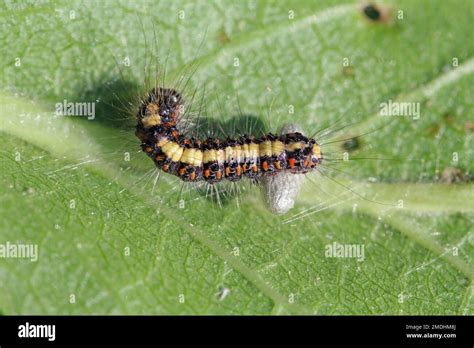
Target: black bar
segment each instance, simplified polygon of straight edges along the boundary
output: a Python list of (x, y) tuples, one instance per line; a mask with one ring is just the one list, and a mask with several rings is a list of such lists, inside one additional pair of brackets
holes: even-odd
[[(93, 344), (182, 343), (194, 344), (245, 343), (262, 344), (277, 343), (294, 344), (298, 343), (323, 344), (407, 344), (419, 346), (447, 345), (452, 346), (464, 345), (472, 347), (474, 322), (473, 317), (467, 316), (333, 316), (281, 316), (277, 317), (259, 316), (246, 317), (240, 316), (100, 316), (0, 316), (0, 346), (4, 348), (13, 345), (20, 345)], [(55, 334), (54, 341), (50, 341), (46, 338), (19, 337), (20, 327), (24, 335), (28, 328), (32, 331), (32, 324), (36, 325), (55, 324)], [(456, 337), (435, 337), (408, 338), (407, 334), (431, 335), (436, 334), (455, 334)]]

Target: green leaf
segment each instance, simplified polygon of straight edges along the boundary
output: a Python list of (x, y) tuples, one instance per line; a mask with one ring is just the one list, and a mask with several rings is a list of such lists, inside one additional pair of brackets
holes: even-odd
[[(0, 100), (1, 131), (0, 242), (38, 244), (38, 262), (15, 258), (0, 258), (0, 313), (9, 314), (474, 314), (473, 285), (474, 271), (474, 190), (468, 175), (474, 171), (472, 121), (474, 106), (474, 41), (469, 40), (474, 9), (473, 1), (398, 1), (390, 3), (394, 23), (370, 23), (361, 16), (359, 2), (317, 1), (223, 1), (209, 2), (74, 2), (66, 1), (6, 3), (2, 5)], [(348, 126), (336, 134), (335, 141), (362, 134), (358, 148), (350, 151), (350, 158), (396, 158), (400, 160), (357, 160), (338, 163), (334, 172), (328, 160), (325, 175), (308, 177), (294, 209), (282, 217), (269, 213), (257, 187), (243, 186), (238, 199), (230, 198), (220, 207), (176, 178), (162, 174), (155, 186), (154, 166), (140, 150), (133, 129), (134, 108), (127, 104), (145, 93), (144, 78), (154, 79), (157, 58), (166, 68), (166, 82), (175, 86), (183, 75), (188, 103), (195, 89), (206, 92), (203, 100), (196, 98), (193, 109), (230, 125), (241, 112), (272, 131), (289, 122), (298, 124), (308, 135), (327, 127)], [(54, 116), (55, 104), (64, 102), (96, 102), (96, 119)], [(420, 103), (420, 118), (379, 116), (380, 104), (389, 100)], [(326, 249), (334, 243), (364, 246), (364, 259), (327, 257)], [(327, 157), (340, 158), (345, 150), (338, 142), (322, 148)], [(456, 174), (463, 183), (442, 183)], [(347, 57), (350, 67), (342, 66)]]

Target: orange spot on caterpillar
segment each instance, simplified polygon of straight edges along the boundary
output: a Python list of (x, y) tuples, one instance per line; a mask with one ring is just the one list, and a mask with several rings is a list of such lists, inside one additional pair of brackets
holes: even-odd
[(292, 159), (289, 159), (289, 164), (291, 169), (295, 168), (295, 162), (296, 162), (294, 158), (290, 158)]

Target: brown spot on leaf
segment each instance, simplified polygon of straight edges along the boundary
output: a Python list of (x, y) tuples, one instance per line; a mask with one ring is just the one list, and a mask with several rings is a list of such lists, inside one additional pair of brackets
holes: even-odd
[(466, 133), (473, 133), (474, 131), (474, 122), (466, 122), (464, 125), (464, 129)]
[(361, 144), (360, 143), (359, 139), (357, 137), (353, 137), (343, 142), (342, 145), (343, 149), (347, 151), (353, 151), (359, 148)]
[(432, 137), (436, 137), (438, 134), (440, 130), (440, 125), (435, 123), (436, 124), (432, 124), (427, 130), (427, 134)]
[(227, 44), (231, 41), (224, 28), (223, 28), (218, 32), (217, 37), (218, 41), (224, 44)]
[(354, 66), (350, 65), (348, 66), (344, 66), (342, 69), (342, 74), (345, 76), (349, 77), (353, 77), (355, 74), (354, 70)]
[(465, 175), (463, 171), (461, 169), (454, 167), (446, 167), (443, 171), (440, 180), (440, 182), (446, 183), (448, 184), (461, 183), (469, 181), (469, 177)]

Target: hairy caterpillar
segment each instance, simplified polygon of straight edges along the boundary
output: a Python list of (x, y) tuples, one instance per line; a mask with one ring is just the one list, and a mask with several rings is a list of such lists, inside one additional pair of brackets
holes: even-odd
[(177, 176), (182, 180), (191, 182), (204, 181), (212, 185), (225, 179), (234, 182), (244, 177), (248, 178), (255, 182), (262, 176), (271, 176), (286, 171), (295, 174), (302, 174), (310, 172), (322, 163), (323, 158), (320, 146), (315, 139), (309, 138), (298, 132), (276, 135), (268, 133), (260, 137), (245, 134), (235, 138), (229, 137), (225, 140), (209, 137), (204, 140), (192, 137), (187, 137), (180, 128), (179, 122), (184, 110), (184, 100), (178, 92), (172, 89), (154, 88), (150, 92), (140, 107), (137, 116), (136, 135), (141, 141), (143, 150), (154, 162), (157, 167), (163, 171)]

